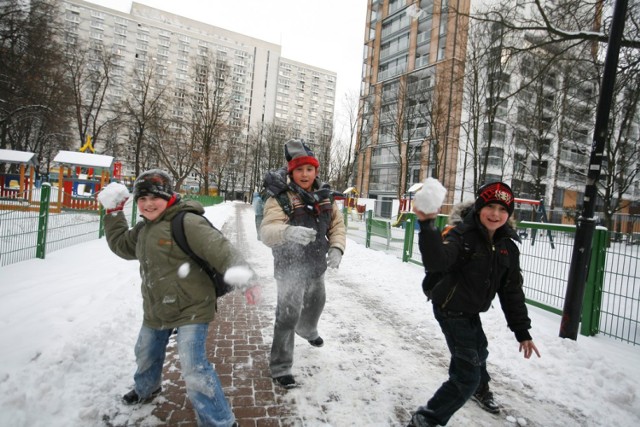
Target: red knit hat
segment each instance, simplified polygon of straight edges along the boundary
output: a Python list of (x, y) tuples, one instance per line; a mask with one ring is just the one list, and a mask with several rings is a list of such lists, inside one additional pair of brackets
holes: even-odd
[(483, 185), (478, 191), (478, 197), (475, 202), (475, 211), (478, 212), (486, 205), (492, 203), (500, 204), (505, 207), (510, 215), (514, 212), (514, 197), (511, 188), (506, 184), (502, 182), (493, 182)]
[(288, 171), (289, 173), (298, 167), (307, 164), (309, 164), (317, 168), (319, 167), (319, 162), (310, 148), (306, 145), (302, 139), (290, 139), (285, 145), (285, 158), (288, 163)]

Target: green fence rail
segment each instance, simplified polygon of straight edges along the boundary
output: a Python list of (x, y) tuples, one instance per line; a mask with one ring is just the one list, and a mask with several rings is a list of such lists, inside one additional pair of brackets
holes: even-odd
[[(87, 210), (63, 208), (60, 212), (54, 213), (51, 207), (55, 205), (56, 196), (51, 197), (52, 187), (44, 183), (38, 191), (40, 197), (39, 202), (30, 203), (20, 199), (5, 201), (0, 205), (0, 267), (22, 261), (35, 258), (44, 259), (48, 253), (77, 244), (100, 238), (104, 235), (104, 210)], [(209, 206), (223, 202), (223, 197), (200, 196), (187, 195), (182, 198), (199, 201), (205, 206)], [(136, 205), (131, 199), (125, 204), (124, 213), (131, 226), (135, 225), (137, 214)], [(72, 196), (68, 194), (63, 194), (70, 200)]]
[[(636, 345), (640, 344), (640, 246), (631, 241), (619, 241), (615, 234), (602, 227), (597, 227), (594, 234), (589, 270), (583, 303), (580, 334), (587, 336), (602, 334)], [(528, 303), (558, 315), (562, 314), (575, 236), (575, 226), (522, 221), (516, 227), (521, 240), (520, 248), (525, 292)], [(364, 222), (351, 221), (347, 229), (348, 236), (364, 240), (365, 246), (396, 253), (404, 261), (422, 265), (415, 234), (419, 227), (415, 215), (407, 214), (401, 228), (392, 227), (388, 243), (386, 234), (380, 231), (388, 228), (380, 223), (388, 220), (373, 217), (372, 212), (368, 211)], [(439, 215), (435, 225), (442, 230), (447, 223), (447, 215)]]

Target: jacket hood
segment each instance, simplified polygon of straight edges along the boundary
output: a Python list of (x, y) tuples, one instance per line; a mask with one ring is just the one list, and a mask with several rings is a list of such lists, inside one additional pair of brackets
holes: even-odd
[[(449, 214), (448, 225), (454, 226), (465, 222), (465, 218), (472, 215), (476, 217), (472, 221), (480, 225), (479, 217), (476, 214), (474, 207), (474, 201), (468, 201), (459, 203), (453, 206), (451, 213)], [(521, 240), (515, 231), (516, 229), (516, 221), (511, 214), (505, 225), (508, 229), (507, 233), (509, 237), (519, 242)]]

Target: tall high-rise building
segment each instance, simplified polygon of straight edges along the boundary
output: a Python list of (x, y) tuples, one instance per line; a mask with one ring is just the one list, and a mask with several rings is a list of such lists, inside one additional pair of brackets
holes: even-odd
[[(281, 46), (134, 2), (129, 14), (80, 0), (65, 0), (60, 2), (67, 45), (85, 46), (92, 50), (112, 55), (112, 80), (106, 95), (113, 106), (127, 94), (135, 70), (154, 69), (158, 84), (169, 85), (177, 97), (198, 83), (197, 73), (200, 62), (211, 58), (230, 79), (231, 122), (247, 140), (251, 130), (267, 124), (278, 123), (294, 136), (305, 138), (312, 146), (321, 142), (329, 131), (327, 125), (333, 122), (337, 73), (281, 57)], [(186, 103), (175, 102), (171, 107), (171, 115), (175, 117), (188, 116), (190, 106)], [(123, 159), (126, 175), (132, 172), (127, 159)]]
[[(461, 13), (449, 13), (448, 2), (429, 0), (412, 1), (400, 0), (371, 0), (367, 13), (363, 78), (360, 102), (361, 119), (359, 123), (354, 184), (363, 196), (384, 201), (399, 198), (413, 183), (420, 182), (421, 177), (435, 175), (449, 188), (455, 185), (462, 104), (461, 100), (466, 46), (467, 13), (469, 9), (469, 0), (456, 0), (456, 9)], [(387, 206), (381, 214), (389, 214), (391, 203), (380, 205)], [(452, 200), (452, 192), (448, 196)]]

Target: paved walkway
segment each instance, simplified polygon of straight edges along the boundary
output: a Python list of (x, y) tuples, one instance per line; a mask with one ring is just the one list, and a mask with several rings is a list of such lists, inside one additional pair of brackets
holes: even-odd
[[(262, 336), (262, 330), (270, 330), (272, 323), (271, 315), (265, 314), (266, 308), (246, 305), (242, 294), (235, 293), (222, 298), (216, 321), (212, 323), (207, 345), (209, 360), (214, 364), (227, 397), (241, 427), (250, 427), (291, 426), (297, 423), (295, 414), (283, 398), (286, 391), (274, 385), (270, 376), (268, 364), (270, 345)], [(179, 361), (172, 345), (165, 365), (163, 391), (162, 395), (166, 400), (155, 409), (153, 413), (165, 426), (196, 427), (195, 417), (190, 403), (187, 398), (183, 380), (180, 375)]]
[[(247, 305), (242, 293), (235, 292), (227, 295), (219, 301), (219, 308), (215, 321), (211, 324), (207, 345), (208, 356), (220, 378), (226, 396), (241, 427), (275, 427), (301, 425), (301, 421), (295, 414), (295, 410), (285, 398), (286, 390), (276, 386), (272, 381), (269, 370), (270, 335), (273, 327), (274, 305), (266, 303), (256, 306)], [(180, 427), (196, 427), (195, 416), (191, 405), (187, 398), (173, 337), (170, 343), (163, 374), (163, 398), (152, 414), (162, 421), (161, 426)], [(237, 221), (230, 220), (223, 229), (224, 234), (241, 250), (246, 247), (246, 235), (240, 213), (240, 209), (250, 209), (250, 205), (238, 205)]]

